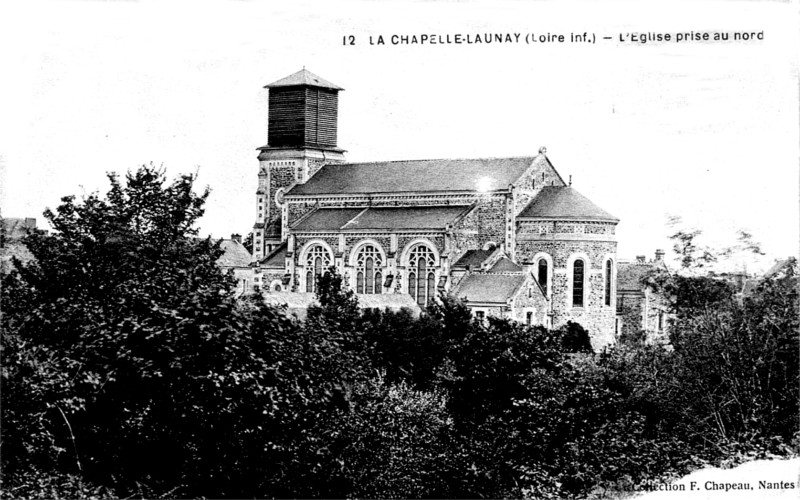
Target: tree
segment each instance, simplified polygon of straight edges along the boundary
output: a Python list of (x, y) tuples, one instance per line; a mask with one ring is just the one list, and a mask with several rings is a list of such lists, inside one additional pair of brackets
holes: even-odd
[(354, 291), (345, 287), (343, 281), (343, 277), (332, 268), (316, 278), (316, 295), (320, 306), (312, 305), (308, 311), (308, 320), (314, 322), (325, 321), (339, 328), (352, 330), (360, 316), (360, 312)]
[(798, 429), (796, 416), (798, 409), (797, 399), (793, 393), (800, 379), (798, 372), (799, 321), (797, 317), (798, 297), (795, 267), (792, 263), (785, 276), (765, 279), (753, 294), (741, 303), (733, 301), (680, 317), (674, 322), (671, 340), (675, 350), (674, 375), (682, 388), (681, 400), (674, 402), (685, 410), (698, 434), (716, 436), (718, 440), (749, 441), (753, 443), (777, 436), (788, 442)]
[[(308, 399), (302, 370), (291, 370), (305, 362), (297, 326), (280, 313), (258, 303), (240, 303), (233, 299), (232, 280), (215, 265), (220, 253), (218, 242), (197, 238), (196, 220), (201, 216), (208, 191), (193, 193), (194, 176), (182, 176), (168, 184), (162, 170), (148, 165), (126, 175), (124, 183), (110, 174), (111, 189), (104, 198), (94, 193), (79, 202), (67, 196), (57, 210), (44, 213), (55, 230), (50, 236), (32, 234), (25, 242), (36, 259), (4, 279), (2, 327), (4, 365), (2, 374), (3, 470), (13, 478), (36, 468), (80, 475), (93, 482), (115, 486), (121, 495), (168, 496), (263, 496), (268, 486), (270, 464), (281, 461), (293, 415), (290, 406)], [(314, 402), (324, 405), (324, 394)]]
[(242, 245), (246, 248), (248, 252), (253, 252), (254, 233), (251, 230), (246, 236), (242, 242)]

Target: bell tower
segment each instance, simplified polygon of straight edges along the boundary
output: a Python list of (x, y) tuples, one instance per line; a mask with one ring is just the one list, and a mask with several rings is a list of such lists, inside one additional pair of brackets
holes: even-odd
[(257, 199), (257, 218), (254, 226), (253, 255), (256, 260), (260, 260), (282, 243), (286, 236), (282, 232), (282, 195), (294, 185), (304, 183), (326, 163), (344, 163), (344, 150), (337, 147), (338, 93), (344, 89), (304, 69), (298, 72), (265, 86), (269, 91), (268, 132), (268, 144), (260, 148)]

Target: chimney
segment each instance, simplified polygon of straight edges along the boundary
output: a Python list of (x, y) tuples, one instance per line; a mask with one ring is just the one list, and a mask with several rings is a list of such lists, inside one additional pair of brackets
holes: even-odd
[(241, 234), (239, 234), (233, 233), (235, 234), (231, 234), (231, 240), (236, 241), (234, 242), (241, 243), (242, 241)]
[(657, 249), (655, 252), (655, 260), (656, 262), (660, 262), (663, 261), (663, 260), (665, 253), (663, 249)]
[(638, 255), (636, 258), (637, 263), (642, 264), (646, 263), (646, 256), (642, 255)]

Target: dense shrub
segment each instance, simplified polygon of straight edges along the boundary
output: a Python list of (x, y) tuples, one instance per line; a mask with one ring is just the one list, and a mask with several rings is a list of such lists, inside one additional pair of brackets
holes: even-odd
[[(753, 295), (738, 301), (727, 283), (706, 277), (657, 275), (650, 281), (671, 299), (675, 315), (669, 348), (633, 342), (593, 354), (587, 332), (575, 322), (553, 330), (497, 319), (479, 323), (457, 299), (446, 296), (417, 319), (407, 312), (360, 312), (355, 298), (335, 273), (325, 273), (317, 283), (319, 303), (301, 323), (258, 301), (235, 301), (231, 281), (215, 264), (220, 252), (217, 242), (197, 238), (195, 226), (206, 196), (192, 193), (193, 177), (182, 177), (169, 185), (157, 169), (146, 167), (128, 175), (123, 183), (113, 176), (107, 197), (67, 198), (48, 218), (56, 231), (53, 235), (34, 234), (26, 241), (36, 260), (2, 279), (2, 393), (2, 498), (185, 497), (488, 497), (577, 498), (630, 488), (664, 474), (677, 474), (703, 463), (763, 453), (789, 453), (798, 436), (798, 300), (794, 265), (783, 276), (766, 279)], [(689, 258), (698, 251), (685, 245)]]

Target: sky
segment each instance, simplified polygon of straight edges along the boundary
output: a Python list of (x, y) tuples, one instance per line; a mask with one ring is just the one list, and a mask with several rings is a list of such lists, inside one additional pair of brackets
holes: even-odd
[[(667, 216), (681, 216), (684, 227), (703, 230), (701, 242), (717, 248), (735, 243), (737, 229), (747, 229), (767, 254), (748, 264), (750, 272), (761, 270), (776, 258), (797, 254), (800, 237), (800, 137), (798, 1), (697, 1), (401, 1), (259, 2), (255, 1), (82, 1), (2, 3), (0, 16), (0, 209), (5, 217), (36, 217), (42, 226), (45, 207), (56, 208), (61, 197), (107, 191), (106, 171), (124, 172), (146, 163), (164, 164), (169, 176), (198, 172), (198, 185), (212, 187), (200, 232), (220, 238), (252, 230), (258, 167), (256, 148), (267, 143), (267, 90), (262, 86), (304, 68), (344, 88), (339, 100), (339, 142), (349, 161), (532, 156), (545, 146), (550, 160), (575, 189), (621, 220), (617, 230), (619, 258), (652, 257), (656, 248), (670, 249)], [(391, 44), (391, 36), (457, 36), (520, 34), (521, 43)], [(632, 34), (671, 34), (671, 41), (630, 42)], [(729, 33), (729, 41), (698, 41), (691, 38), (704, 33)], [(524, 38), (563, 35), (565, 42), (525, 43)], [(586, 32), (596, 43), (570, 42), (570, 34)], [(754, 33), (751, 40), (733, 40), (734, 33)]]

